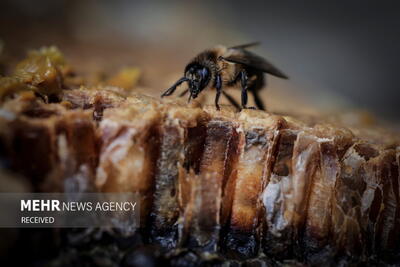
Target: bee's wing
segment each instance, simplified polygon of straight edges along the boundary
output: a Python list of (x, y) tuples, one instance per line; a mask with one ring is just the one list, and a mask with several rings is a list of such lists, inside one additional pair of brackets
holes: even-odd
[(233, 49), (232, 53), (228, 53), (226, 56), (222, 56), (221, 58), (226, 61), (245, 65), (252, 68), (262, 71), (281, 78), (288, 79), (288, 76), (281, 71), (265, 59), (255, 54), (250, 52), (243, 49)]
[(253, 43), (248, 43), (240, 45), (229, 47), (231, 49), (243, 49), (255, 46), (257, 46), (261, 43), (259, 42), (251, 42)]

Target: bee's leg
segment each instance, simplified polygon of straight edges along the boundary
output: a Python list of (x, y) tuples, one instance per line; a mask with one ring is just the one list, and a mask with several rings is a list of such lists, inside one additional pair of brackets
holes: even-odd
[[(247, 105), (248, 97), (247, 91), (248, 89), (248, 79), (247, 72), (244, 70), (243, 69), (240, 73), (241, 77), (241, 87), (242, 85), (241, 99), (242, 109), (248, 109)], [(254, 109), (253, 107), (249, 107), (250, 109)]]
[(241, 94), (241, 99), (242, 109), (256, 109), (253, 107), (247, 107), (248, 95), (247, 93), (248, 89), (248, 76), (246, 70), (243, 69), (240, 73), (241, 85), (242, 89)]
[(224, 95), (233, 106), (240, 111), (241, 109), (241, 107), (233, 97), (224, 91), (221, 92), (224, 94)]
[(179, 97), (183, 97), (184, 96), (188, 93), (189, 89), (186, 89), (186, 90), (182, 92), (179, 96)]
[(252, 92), (254, 99), (255, 103), (258, 109), (262, 110), (266, 110), (262, 100), (259, 95), (258, 92), (264, 85), (265, 84), (264, 80), (264, 76), (262, 73), (258, 75), (257, 76), (256, 80), (249, 90)]
[(183, 77), (182, 78), (178, 80), (175, 84), (164, 92), (161, 96), (161, 97), (170, 96), (172, 94), (173, 94), (177, 87), (178, 86), (182, 83), (189, 80), (187, 79), (189, 78)]
[(258, 109), (266, 111), (264, 110), (266, 110), (264, 105), (263, 102), (258, 94), (259, 93), (255, 90), (252, 91), (253, 94), (255, 103)]
[(217, 74), (215, 82), (215, 86), (217, 93), (216, 91), (215, 104), (217, 110), (220, 110), (219, 101), (220, 96), (222, 91), (222, 80), (220, 74)]
[(243, 109), (246, 109), (247, 107), (248, 96), (247, 93), (247, 85), (248, 79), (247, 72), (244, 70), (243, 69), (240, 73), (241, 85), (242, 89), (241, 94), (241, 104)]

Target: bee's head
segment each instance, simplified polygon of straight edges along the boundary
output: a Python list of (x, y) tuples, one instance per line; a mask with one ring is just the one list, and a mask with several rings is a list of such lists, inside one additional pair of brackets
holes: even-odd
[(208, 84), (211, 76), (208, 68), (196, 63), (187, 66), (185, 70), (185, 77), (188, 79), (190, 95), (189, 100), (191, 98), (195, 99), (198, 95)]

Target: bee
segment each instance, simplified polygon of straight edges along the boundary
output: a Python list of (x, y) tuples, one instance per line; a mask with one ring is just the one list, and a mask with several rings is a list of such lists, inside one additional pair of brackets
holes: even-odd
[[(184, 71), (184, 75), (160, 96), (163, 97), (172, 95), (178, 86), (185, 82), (188, 82), (188, 88), (180, 94), (180, 98), (189, 92), (188, 103), (192, 99), (196, 99), (200, 92), (206, 89), (216, 89), (215, 105), (217, 110), (220, 110), (219, 101), (221, 93), (227, 98), (229, 102), (239, 110), (247, 108), (248, 96), (247, 92), (250, 91), (253, 95), (255, 103), (258, 109), (265, 110), (265, 106), (258, 94), (265, 84), (264, 72), (285, 79), (289, 77), (265, 59), (247, 50), (247, 48), (260, 44), (258, 43), (251, 43), (242, 45), (230, 47), (226, 47), (220, 45), (205, 51), (199, 54), (187, 64)], [(234, 86), (240, 82), (241, 90), (241, 106), (237, 103), (235, 99), (222, 89), (226, 86)]]

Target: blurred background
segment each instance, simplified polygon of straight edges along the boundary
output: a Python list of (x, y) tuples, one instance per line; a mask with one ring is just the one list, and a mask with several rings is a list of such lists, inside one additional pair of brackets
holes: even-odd
[(294, 111), (301, 108), (304, 112), (335, 112), (339, 110), (367, 110), (384, 119), (400, 121), (399, 96), (400, 76), (397, 72), (400, 60), (400, 5), (393, 1), (240, 1), (101, 1), (47, 0), (43, 1), (19, 0), (1, 0), (0, 5), (0, 49), (3, 74), (8, 72), (7, 63), (21, 59), (27, 50), (45, 45), (56, 45), (65, 53), (71, 64), (83, 73), (98, 71), (111, 72), (123, 66), (138, 66), (142, 71), (141, 85), (153, 94), (158, 94), (181, 76), (185, 65), (196, 53), (216, 44), (235, 45), (255, 41), (263, 42), (255, 51), (269, 60), (290, 76), (289, 82), (270, 77), (267, 90), (262, 93), (269, 109)]

